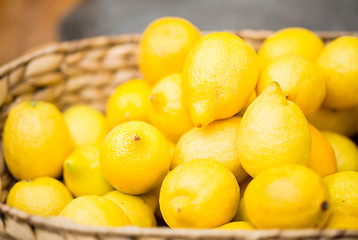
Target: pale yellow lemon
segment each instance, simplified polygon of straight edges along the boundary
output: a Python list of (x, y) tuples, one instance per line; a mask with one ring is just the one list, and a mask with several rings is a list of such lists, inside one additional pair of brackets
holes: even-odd
[(65, 120), (69, 129), (74, 147), (81, 147), (86, 145), (95, 144), (100, 144), (104, 139), (108, 133), (108, 129), (106, 121), (104, 115), (90, 106), (84, 105), (74, 105), (67, 109), (63, 114)]
[(7, 197), (6, 204), (10, 206), (32, 214), (45, 216), (58, 215), (67, 204), (72, 200), (72, 196), (68, 189), (60, 182), (54, 178), (46, 177), (40, 177), (33, 180), (23, 180), (16, 183), (10, 190)]
[(323, 75), (326, 85), (327, 93), (323, 105), (326, 107), (337, 109), (341, 109), (353, 107), (358, 105), (358, 80), (357, 82), (358, 74), (358, 38), (351, 36), (343, 36), (332, 41), (325, 47), (317, 60), (317, 64)]
[(148, 117), (150, 104), (150, 99), (149, 99), (151, 88), (148, 83), (140, 79), (133, 79), (117, 87), (111, 96), (109, 97), (106, 108), (106, 118), (108, 125), (109, 129), (112, 129), (118, 125), (125, 122), (134, 120), (143, 121), (148, 121)]
[(120, 191), (129, 194), (143, 194), (153, 189), (159, 185), (169, 171), (171, 160), (169, 143), (165, 136), (155, 127), (148, 123), (137, 121), (132, 121), (119, 125), (109, 133), (101, 147), (100, 154), (100, 163), (103, 173), (110, 184)]
[(248, 176), (241, 165), (239, 157), (239, 149), (237, 145), (238, 137), (238, 131), (241, 120), (241, 117), (232, 117), (231, 119), (219, 120), (213, 122), (208, 125), (201, 128), (193, 128), (182, 136), (177, 144), (173, 157), (171, 167), (172, 169), (183, 163), (196, 159), (209, 159), (217, 161), (221, 163), (231, 171), (232, 171), (239, 182), (243, 181)]
[(149, 113), (149, 118), (150, 122), (160, 130), (171, 140), (176, 142), (180, 137), (184, 133), (193, 127), (193, 124), (190, 117), (189, 112), (185, 104), (182, 89), (182, 79), (181, 74), (173, 74), (165, 77), (158, 81), (154, 86), (150, 95), (151, 105)]
[(226, 168), (221, 164), (213, 160), (206, 160), (200, 159), (187, 162), (180, 165), (167, 175), (162, 184), (159, 201), (160, 205), (160, 209), (166, 223), (172, 228), (211, 228), (218, 227), (230, 221), (234, 216), (238, 206), (240, 195), (240, 190), (234, 175)]
[(173, 73), (177, 73), (181, 72), (187, 55), (197, 40), (201, 37), (198, 29), (188, 21), (182, 18), (176, 17), (164, 17), (155, 20), (146, 28), (141, 37), (138, 56), (139, 60), (139, 68), (143, 74), (146, 81), (153, 85), (155, 83), (160, 79), (165, 76)]
[(253, 230), (255, 229), (252, 225), (251, 223), (244, 221), (233, 221), (235, 222), (230, 222), (221, 226), (215, 229), (226, 230), (233, 230), (242, 229), (249, 230)]
[(11, 173), (17, 180), (32, 179), (43, 176), (58, 177), (61, 175), (63, 162), (67, 156), (71, 151), (72, 147), (70, 135), (67, 125), (62, 115), (59, 111), (53, 104), (40, 101), (26, 101), (14, 107), (9, 113), (4, 126), (3, 137), (3, 148), (5, 161), (8, 168)]
[(311, 136), (307, 120), (302, 112), (296, 104), (286, 99), (286, 97), (278, 84), (274, 82), (267, 87), (260, 96), (258, 96), (246, 111), (239, 126), (238, 139), (239, 158), (243, 167), (247, 173), (254, 177), (263, 170), (271, 167), (284, 165), (290, 163), (306, 164), (309, 158), (311, 146)]
[(66, 185), (75, 197), (78, 197), (84, 195), (102, 195), (114, 189), (109, 183), (108, 183), (103, 174), (99, 162), (99, 155), (100, 153), (98, 145), (88, 145), (77, 149), (70, 154), (66, 159), (64, 163), (64, 170), (63, 174), (64, 180)]
[(244, 106), (254, 91), (258, 78), (258, 65), (256, 53), (247, 43), (237, 36), (230, 33), (221, 32), (209, 34), (199, 40), (188, 56), (183, 69), (183, 79), (182, 84), (184, 96), (192, 119), (195, 126), (204, 126), (215, 120), (228, 118), (239, 112)]
[(312, 170), (304, 166), (293, 164), (290, 164), (278, 167), (273, 167), (262, 172), (251, 181), (247, 188), (243, 199), (245, 202), (245, 209), (252, 224), (258, 228), (262, 228), (266, 229), (271, 228), (287, 229), (304, 228), (314, 228), (322, 226), (325, 222), (329, 214), (330, 202), (330, 196), (326, 185), (321, 177)]

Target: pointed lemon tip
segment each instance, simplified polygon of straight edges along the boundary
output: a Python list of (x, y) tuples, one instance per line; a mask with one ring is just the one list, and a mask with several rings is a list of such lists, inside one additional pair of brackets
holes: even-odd
[(280, 86), (277, 82), (271, 82), (273, 83), (269, 84), (263, 92), (263, 94), (268, 95), (274, 96), (279, 98), (282, 102), (282, 103), (286, 103), (288, 98), (288, 95), (283, 93), (283, 92)]

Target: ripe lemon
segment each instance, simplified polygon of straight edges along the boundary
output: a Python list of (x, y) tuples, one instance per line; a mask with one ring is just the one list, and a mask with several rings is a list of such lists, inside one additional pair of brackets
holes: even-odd
[(144, 31), (139, 44), (139, 68), (143, 74), (145, 80), (152, 84), (153, 84), (163, 77), (170, 74), (181, 72), (188, 53), (196, 42), (200, 37), (200, 32), (195, 26), (188, 21), (184, 19), (176, 17), (163, 17), (152, 22)]
[(159, 186), (158, 186), (152, 190), (144, 194), (140, 195), (138, 195), (152, 210), (154, 213), (157, 209), (159, 204), (159, 197), (161, 186), (160, 184)]
[(151, 107), (149, 113), (149, 118), (150, 122), (160, 130), (171, 140), (176, 142), (180, 137), (184, 133), (193, 127), (193, 124), (190, 117), (189, 112), (185, 104), (181, 86), (182, 86), (182, 81), (181, 74), (173, 74), (162, 78), (164, 79), (159, 80), (153, 88), (150, 96), (151, 102)]
[(330, 144), (325, 138), (313, 125), (309, 124), (312, 140), (311, 150), (310, 157), (307, 163), (307, 167), (311, 168), (313, 170), (323, 177), (333, 174), (337, 172), (337, 163), (334, 151)]
[(300, 55), (284, 55), (284, 56), (277, 58), (264, 67), (260, 75), (257, 87), (257, 93), (261, 94), (266, 87), (275, 80), (280, 86), (287, 99), (297, 104), (306, 116), (310, 115), (319, 109), (325, 97), (326, 93), (325, 83), (322, 75), (315, 65)]
[(237, 115), (238, 116), (242, 117), (245, 112), (251, 103), (256, 99), (257, 95), (256, 96), (256, 91), (254, 91), (250, 97), (249, 99), (244, 106)]
[(161, 132), (153, 126), (147, 123), (138, 121), (133, 121), (119, 125), (109, 133), (106, 139), (101, 146), (100, 155), (100, 164), (103, 172), (108, 182), (118, 190), (125, 193), (132, 194), (143, 194), (153, 189), (160, 184), (168, 172), (170, 167), (171, 161), (169, 142)]
[(244, 221), (235, 221), (223, 225), (217, 228), (217, 229), (226, 230), (233, 230), (242, 229), (249, 230), (253, 230), (255, 229), (252, 225), (251, 223)]
[(59, 177), (61, 174), (63, 162), (72, 149), (70, 134), (62, 115), (54, 105), (49, 103), (38, 101), (26, 101), (14, 107), (10, 112), (5, 123), (3, 135), (3, 148), (5, 161), (9, 170), (14, 177), (19, 180), (26, 179), (31, 179), (42, 176)]
[(151, 89), (148, 83), (142, 80), (138, 79), (133, 79), (117, 87), (113, 94), (109, 97), (106, 108), (106, 117), (109, 129), (112, 129), (118, 125), (125, 122), (134, 120), (143, 121), (148, 121), (148, 114), (150, 105), (150, 101), (149, 97), (150, 95)]
[(237, 145), (238, 137), (238, 129), (241, 121), (241, 117), (233, 117), (229, 119), (215, 121), (201, 128), (193, 128), (182, 136), (177, 144), (177, 146), (173, 156), (171, 168), (174, 168), (183, 163), (196, 159), (208, 159), (215, 160), (221, 163), (233, 173), (239, 182), (243, 181), (248, 176), (241, 165), (239, 157), (239, 150)]
[(7, 197), (6, 204), (32, 214), (40, 215), (45, 216), (58, 215), (62, 210), (72, 199), (72, 197), (69, 191), (62, 183), (57, 180), (53, 178), (47, 177), (40, 177), (33, 180), (23, 180), (16, 183), (11, 189)]
[(95, 145), (88, 145), (83, 147), (79, 148), (71, 153), (66, 159), (64, 163), (64, 171), (63, 175), (64, 179), (66, 185), (75, 197), (78, 197), (84, 195), (102, 195), (114, 189), (106, 180), (102, 172), (99, 162), (99, 146)]
[(246, 189), (248, 185), (252, 180), (252, 179), (249, 175), (249, 177), (239, 184), (240, 188), (240, 193), (241, 199), (236, 213), (232, 221), (243, 221), (250, 222), (245, 209), (245, 201), (242, 199), (244, 198)]
[(337, 133), (326, 131), (322, 131), (323, 136), (324, 136), (333, 148), (335, 154), (337, 165), (337, 170), (338, 172), (349, 171), (358, 171), (358, 149), (356, 145), (352, 140), (345, 136)]
[(156, 221), (152, 210), (140, 197), (136, 196), (129, 195), (118, 191), (111, 191), (103, 196), (104, 198), (112, 201), (120, 207), (125, 213), (129, 219), (132, 225), (143, 227), (156, 227)]
[(239, 112), (244, 106), (254, 91), (258, 78), (258, 65), (256, 53), (249, 45), (240, 38), (230, 33), (221, 32), (209, 34), (199, 40), (188, 56), (182, 73), (183, 79), (182, 85), (184, 94), (191, 117), (195, 126), (204, 126), (215, 120), (220, 119), (228, 118)]
[(306, 29), (302, 28), (286, 28), (276, 32), (265, 40), (259, 49), (258, 54), (260, 69), (262, 69), (277, 57), (289, 54), (296, 54), (301, 56), (312, 62), (316, 60), (319, 55), (324, 47), (323, 41), (316, 35), (312, 32)]
[(246, 211), (251, 222), (258, 228), (278, 228), (282, 229), (289, 228), (312, 228), (322, 226), (328, 217), (330, 204), (330, 198), (328, 190), (322, 178), (316, 173), (307, 167), (295, 164), (291, 164), (282, 166), (270, 168), (262, 172), (251, 181), (246, 190), (244, 198)]
[(110, 200), (98, 196), (86, 195), (77, 198), (71, 201), (62, 211), (59, 216), (71, 219), (73, 221), (79, 224), (86, 225), (109, 226), (121, 226), (130, 225), (130, 222), (128, 218), (121, 208)]
[(65, 120), (69, 129), (73, 143), (74, 147), (81, 147), (86, 145), (95, 144), (100, 144), (104, 139), (108, 133), (108, 129), (106, 121), (103, 114), (94, 109), (90, 106), (82, 105), (76, 105), (67, 109), (63, 114)]
[(160, 209), (166, 223), (172, 228), (212, 228), (220, 226), (230, 221), (234, 216), (238, 206), (240, 195), (240, 189), (234, 176), (230, 171), (217, 161), (200, 159), (201, 160), (195, 160), (181, 164), (167, 175), (162, 184), (159, 201), (160, 205)]
[(243, 167), (247, 173), (254, 177), (263, 170), (275, 166), (279, 166), (290, 163), (306, 164), (310, 154), (311, 142), (311, 136), (307, 120), (302, 112), (297, 105), (292, 102), (287, 100), (280, 87), (275, 81), (267, 87), (260, 96), (258, 96), (246, 111), (239, 126), (238, 139), (239, 158)]
[(326, 107), (338, 109), (349, 108), (358, 105), (358, 80), (357, 82), (358, 74), (358, 37), (344, 36), (346, 37), (341, 37), (334, 40), (327, 45), (322, 52), (317, 61), (317, 65), (323, 74), (325, 80), (327, 91), (326, 97), (323, 105)]
[(324, 180), (328, 187), (332, 199), (331, 203), (332, 213), (328, 220), (327, 224), (325, 226), (326, 228), (349, 229), (358, 229), (358, 173), (351, 171), (337, 173), (326, 177), (325, 176)]
[(320, 130), (333, 131), (350, 137), (354, 135), (357, 131), (357, 119), (358, 121), (357, 114), (357, 107), (346, 109), (337, 110), (321, 107), (319, 110), (307, 117), (308, 121)]

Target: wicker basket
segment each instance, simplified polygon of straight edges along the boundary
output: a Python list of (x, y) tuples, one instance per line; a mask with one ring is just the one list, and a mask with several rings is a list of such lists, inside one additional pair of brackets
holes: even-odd
[[(132, 78), (141, 76), (137, 68), (137, 46), (140, 34), (109, 37), (101, 37), (77, 41), (54, 44), (29, 53), (0, 68), (0, 132), (2, 133), (5, 120), (10, 109), (20, 102), (31, 99), (47, 101), (55, 103), (61, 110), (73, 104), (81, 103), (90, 104), (103, 112), (108, 97), (116, 86)], [(46, 218), (32, 215), (10, 207), (4, 204), (8, 190), (14, 182), (5, 165), (2, 152), (0, 151), (1, 200), (0, 207), (0, 239), (36, 239), (40, 240), (57, 239), (139, 239), (143, 240), (166, 239), (286, 239), (358, 239), (358, 231), (328, 230), (307, 229), (303, 230), (263, 230), (247, 231), (243, 230), (233, 231), (199, 230), (159, 228), (140, 228), (136, 227), (112, 228), (80, 226), (59, 217)], [(230, 31), (241, 37), (256, 49), (271, 32), (263, 31), (245, 30), (241, 31)], [(354, 35), (358, 36), (358, 32), (316, 32), (326, 42), (343, 35)], [(2, 136), (0, 136), (0, 142), (2, 147)]]

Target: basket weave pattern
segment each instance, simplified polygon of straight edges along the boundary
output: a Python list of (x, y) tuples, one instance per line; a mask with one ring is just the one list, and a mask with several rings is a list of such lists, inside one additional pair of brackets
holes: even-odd
[[(141, 77), (137, 67), (137, 52), (140, 35), (133, 34), (108, 37), (99, 37), (77, 41), (54, 44), (29, 53), (0, 68), (0, 143), (2, 147), (2, 132), (5, 120), (10, 109), (15, 105), (23, 101), (32, 99), (53, 102), (61, 111), (70, 105), (82, 103), (91, 105), (100, 111), (104, 111), (106, 102), (109, 96), (118, 85), (130, 79)], [(147, 229), (134, 227), (116, 228), (90, 227), (77, 225), (58, 217), (45, 218), (28, 214), (4, 204), (7, 193), (14, 181), (6, 168), (1, 149), (0, 154), (1, 201), (0, 206), (0, 239), (27, 239), (31, 240), (56, 239), (86, 239), (90, 240), (119, 239), (157, 240), (172, 239), (253, 239), (358, 239), (358, 231), (328, 230), (307, 229), (303, 230), (280, 230), (232, 231), (198, 230), (158, 228)], [(270, 35), (270, 31), (243, 30), (232, 32), (241, 37), (257, 50), (263, 40)], [(326, 42), (343, 35), (353, 35), (358, 36), (358, 32), (318, 32), (317, 34)]]

